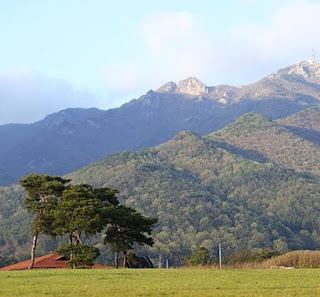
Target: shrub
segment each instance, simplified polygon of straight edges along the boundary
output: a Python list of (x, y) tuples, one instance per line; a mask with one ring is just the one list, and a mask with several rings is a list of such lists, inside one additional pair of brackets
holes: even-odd
[(188, 266), (196, 266), (200, 265), (203, 266), (207, 266), (211, 265), (214, 261), (213, 257), (211, 257), (209, 250), (203, 247), (198, 248), (198, 252), (186, 257), (186, 262)]
[(78, 246), (70, 245), (68, 245), (70, 244), (59, 247), (56, 251), (57, 253), (66, 257), (68, 257), (72, 254), (74, 255), (72, 259), (67, 262), (68, 265), (73, 268), (82, 268), (95, 265), (94, 264), (94, 259), (96, 259), (100, 254), (100, 252), (98, 248), (92, 246), (86, 245), (76, 245)]
[(266, 268), (268, 268), (272, 266), (281, 266), (299, 268), (320, 268), (320, 251), (300, 250), (302, 251), (294, 251), (277, 257), (266, 261), (262, 263)]

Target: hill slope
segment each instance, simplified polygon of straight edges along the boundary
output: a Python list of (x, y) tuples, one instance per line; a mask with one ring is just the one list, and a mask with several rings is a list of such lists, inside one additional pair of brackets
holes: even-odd
[(170, 139), (180, 131), (187, 130), (204, 135), (220, 129), (245, 113), (252, 111), (259, 112), (273, 119), (287, 116), (319, 103), (320, 97), (319, 64), (309, 60), (278, 71), (251, 85), (239, 87), (233, 87), (224, 85), (211, 87), (205, 85), (195, 78), (190, 78), (181, 81), (178, 85), (172, 82), (167, 83), (156, 91), (150, 91), (145, 95), (124, 105), (119, 108), (106, 111), (94, 109), (68, 109), (48, 116), (43, 120), (33, 124), (25, 125), (19, 125), (13, 124), (0, 126), (0, 140), (6, 145), (0, 146), (0, 167), (2, 171), (0, 178), (0, 185), (7, 185), (32, 172), (63, 175), (112, 153), (127, 150), (137, 150), (154, 146)]
[(248, 248), (275, 248), (281, 250), (303, 248), (315, 248), (320, 244), (318, 230), (317, 216), (320, 210), (320, 196), (318, 178), (282, 168), (275, 164), (268, 162), (258, 154), (231, 146), (223, 146), (218, 143), (191, 133), (183, 132), (169, 142), (152, 149), (137, 153), (123, 153), (111, 156), (76, 172), (68, 176), (75, 182), (90, 182), (98, 186), (110, 186), (120, 189), (122, 199), (128, 205), (142, 210), (145, 214), (159, 217), (159, 224), (155, 231), (156, 245), (150, 251), (155, 252), (165, 252), (171, 255), (184, 253), (190, 249), (194, 250), (200, 245), (211, 249), (216, 248), (218, 243), (222, 242), (227, 252)]
[(319, 106), (314, 106), (316, 107), (309, 108), (301, 112), (295, 114), (286, 118), (277, 120), (277, 124), (278, 123), (294, 133), (307, 140), (317, 145), (320, 145), (320, 110)]
[(311, 143), (296, 135), (262, 115), (257, 113), (250, 113), (241, 117), (233, 123), (219, 131), (208, 135), (210, 139), (218, 141), (244, 149), (258, 152), (273, 162), (284, 168), (293, 169), (302, 172), (312, 172), (316, 174), (320, 174), (320, 165), (318, 161), (320, 160), (320, 151), (319, 147)]

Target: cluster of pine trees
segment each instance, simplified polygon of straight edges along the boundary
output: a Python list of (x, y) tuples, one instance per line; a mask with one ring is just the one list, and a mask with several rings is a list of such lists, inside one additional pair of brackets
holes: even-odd
[(132, 249), (134, 244), (153, 246), (154, 240), (150, 237), (153, 226), (158, 220), (141, 215), (138, 211), (120, 204), (116, 196), (117, 190), (103, 187), (99, 188), (94, 188), (88, 184), (72, 185), (69, 179), (65, 179), (58, 176), (38, 175), (33, 173), (26, 177), (21, 179), (20, 183), (27, 192), (25, 199), (25, 205), (28, 211), (34, 215), (33, 226), (33, 241), (31, 253), (31, 260), (29, 268), (33, 268), (35, 257), (35, 253), (38, 237), (40, 233), (53, 237), (60, 235), (67, 235), (69, 243), (59, 247), (56, 252), (70, 258), (68, 265), (73, 268), (93, 265), (93, 260), (100, 255), (99, 249), (90, 245), (83, 244), (82, 237), (88, 238), (97, 233), (104, 232), (104, 244), (109, 244), (111, 248), (115, 253), (115, 266), (118, 267), (118, 254), (123, 252), (123, 262), (124, 268), (127, 258), (128, 251)]

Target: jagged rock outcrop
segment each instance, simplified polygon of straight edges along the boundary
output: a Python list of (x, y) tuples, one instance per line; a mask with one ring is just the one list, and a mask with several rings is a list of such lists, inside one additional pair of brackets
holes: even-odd
[(174, 82), (171, 81), (167, 83), (155, 91), (158, 93), (179, 93), (183, 94), (194, 95), (196, 96), (204, 94), (208, 94), (209, 92), (208, 88), (199, 79), (195, 77), (189, 77), (188, 79), (182, 80), (178, 83), (178, 85)]
[(174, 92), (176, 91), (178, 87), (176, 83), (171, 81), (167, 83), (155, 91), (159, 93)]
[(194, 77), (189, 77), (191, 78), (188, 78), (179, 82), (178, 87), (178, 91), (179, 93), (183, 93), (191, 95), (199, 95), (208, 93), (208, 89), (198, 78)]

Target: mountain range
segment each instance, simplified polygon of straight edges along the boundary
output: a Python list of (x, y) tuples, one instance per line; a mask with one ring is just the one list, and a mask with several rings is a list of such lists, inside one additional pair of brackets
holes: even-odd
[[(247, 113), (225, 127), (204, 137), (194, 132), (180, 132), (170, 140), (157, 146), (135, 152), (118, 152), (67, 175), (75, 183), (88, 183), (96, 187), (105, 186), (119, 189), (121, 201), (149, 216), (158, 217), (159, 221), (154, 230), (155, 246), (138, 252), (154, 257), (160, 253), (165, 254), (174, 264), (179, 265), (181, 258), (203, 246), (211, 250), (217, 250), (218, 243), (222, 244), (225, 255), (244, 249), (275, 249), (281, 252), (297, 249), (317, 249), (320, 244), (320, 167), (319, 163), (320, 149), (316, 140), (312, 141), (310, 135), (317, 132), (320, 122), (320, 108), (316, 106), (282, 119), (272, 120), (264, 115), (254, 112)], [(23, 191), (18, 185), (9, 187), (0, 187), (0, 252), (4, 254), (26, 255), (29, 249), (31, 234), (31, 218), (23, 208)], [(57, 242), (42, 239), (39, 244), (39, 252), (43, 253), (54, 249)], [(105, 249), (98, 242), (102, 239), (98, 235), (95, 241), (104, 253)], [(308, 129), (309, 133), (305, 138), (300, 129)]]
[[(155, 91), (151, 90), (144, 95), (125, 104), (119, 108), (104, 111), (93, 108), (89, 109), (68, 109), (49, 115), (41, 121), (31, 124), (9, 124), (0, 126), (0, 185), (9, 185), (15, 183), (22, 177), (32, 172), (62, 175), (80, 168), (85, 165), (98, 160), (112, 153), (124, 151), (135, 151), (157, 145), (169, 140), (181, 131), (188, 130), (203, 136), (224, 127), (246, 113), (254, 111), (267, 116), (271, 119), (277, 119), (285, 117), (320, 103), (320, 64), (311, 59), (292, 66), (281, 69), (277, 73), (269, 75), (257, 82), (246, 86), (234, 87), (223, 85), (211, 87), (204, 85), (198, 78), (189, 78), (178, 83), (169, 82)], [(287, 120), (283, 125), (288, 130), (315, 142), (320, 143), (319, 131), (305, 127), (296, 126)]]

